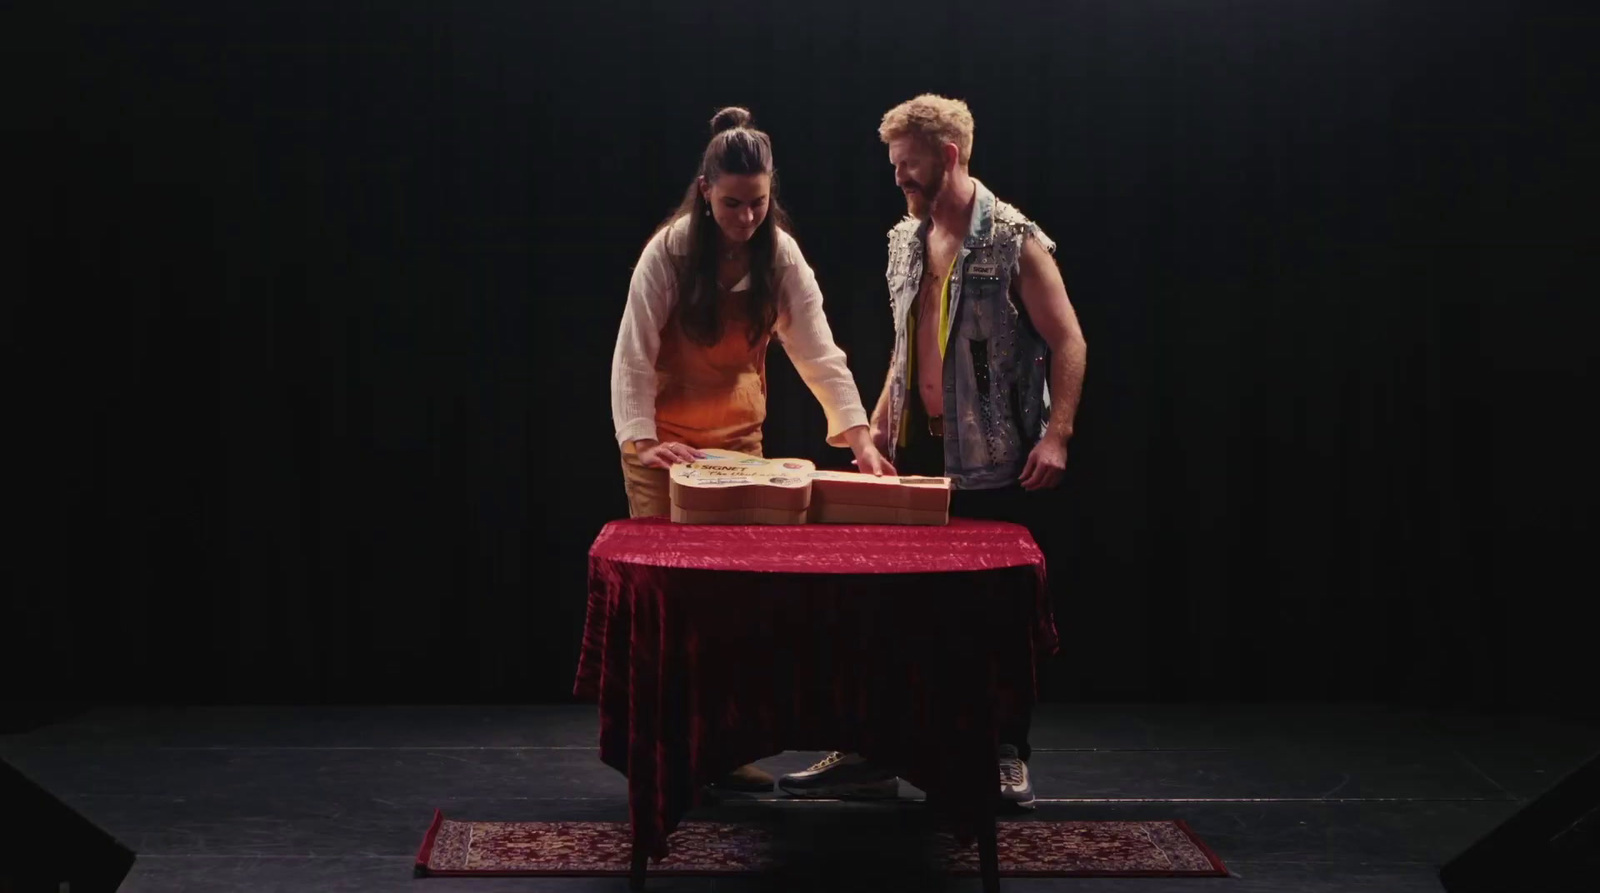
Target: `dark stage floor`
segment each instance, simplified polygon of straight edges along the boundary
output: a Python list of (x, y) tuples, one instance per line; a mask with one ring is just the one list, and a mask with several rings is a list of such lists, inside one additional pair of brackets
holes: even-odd
[[(587, 707), (406, 707), (398, 708), (219, 708), (99, 710), (25, 735), (0, 736), (0, 756), (139, 853), (122, 891), (405, 891), (409, 893), (626, 890), (625, 879), (412, 879), (411, 861), (436, 806), (453, 818), (495, 820), (626, 819), (625, 780), (597, 760), (595, 710)], [(1238, 875), (1228, 879), (1144, 880), (1004, 879), (1004, 890), (1165, 891), (1435, 891), (1437, 866), (1600, 748), (1600, 725), (1525, 718), (1514, 719), (1345, 708), (1049, 705), (1036, 717), (1032, 766), (1041, 818), (1183, 818)], [(920, 805), (856, 805), (739, 798), (704, 809), (690, 818), (787, 809), (817, 851), (814, 862), (769, 879), (662, 878), (650, 882), (656, 891), (905, 889), (901, 813)], [(789, 753), (766, 764), (781, 771), (806, 764), (814, 754)], [(955, 879), (946, 888), (977, 891), (977, 879)]]

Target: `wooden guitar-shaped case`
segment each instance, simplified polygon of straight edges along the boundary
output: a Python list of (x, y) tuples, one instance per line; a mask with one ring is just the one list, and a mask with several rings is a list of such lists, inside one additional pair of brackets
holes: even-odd
[(671, 518), (674, 522), (700, 524), (806, 524), (812, 493), (808, 475), (816, 470), (812, 462), (799, 459), (767, 459), (727, 450), (705, 450), (706, 458), (689, 463), (674, 464), (670, 471)]

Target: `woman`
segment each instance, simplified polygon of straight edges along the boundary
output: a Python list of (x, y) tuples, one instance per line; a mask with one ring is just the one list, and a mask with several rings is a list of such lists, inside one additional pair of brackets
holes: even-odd
[[(614, 355), (612, 373), (612, 408), (631, 517), (670, 515), (669, 467), (702, 457), (705, 449), (724, 449), (762, 456), (762, 426), (766, 416), (765, 358), (774, 334), (825, 411), (828, 444), (851, 447), (859, 470), (883, 475), (895, 472), (871, 440), (867, 416), (842, 352), (833, 341), (816, 278), (790, 233), (776, 194), (770, 137), (751, 127), (747, 110), (728, 107), (712, 118), (712, 137), (681, 205), (650, 239), (634, 271)], [(746, 765), (715, 782), (718, 787), (744, 791), (770, 791), (775, 780), (756, 766)]]
[(701, 458), (705, 449), (722, 449), (762, 455), (762, 427), (766, 414), (765, 360), (771, 336), (775, 335), (826, 413), (828, 444), (851, 447), (860, 471), (892, 475), (892, 467), (872, 442), (865, 411), (842, 351), (835, 344), (822, 308), (822, 294), (777, 202), (770, 137), (750, 127), (750, 114), (742, 108), (728, 108), (716, 114), (699, 170), (679, 208), (648, 242), (634, 271), (612, 364), (612, 408), (631, 517), (670, 514), (668, 469), (675, 463)]

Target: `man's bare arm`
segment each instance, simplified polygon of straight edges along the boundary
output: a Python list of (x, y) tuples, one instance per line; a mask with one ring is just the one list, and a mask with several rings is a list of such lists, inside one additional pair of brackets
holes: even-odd
[(870, 417), (871, 422), (870, 427), (875, 444), (880, 451), (886, 451), (888, 447), (888, 421), (890, 397), (890, 386), (893, 375), (892, 367), (886, 375), (883, 389)]
[(1063, 446), (1071, 438), (1086, 368), (1087, 345), (1055, 260), (1037, 239), (1027, 238), (1020, 259), (1020, 288), (1023, 304), (1033, 324), (1053, 352), (1049, 377), (1051, 412), (1045, 436), (1054, 439)]

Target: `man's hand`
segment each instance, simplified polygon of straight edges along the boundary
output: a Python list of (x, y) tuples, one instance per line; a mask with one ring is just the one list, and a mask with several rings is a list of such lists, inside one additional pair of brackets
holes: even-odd
[(883, 389), (870, 417), (870, 432), (872, 443), (881, 453), (888, 454), (890, 447), (889, 414), (890, 392), (893, 377), (891, 373), (886, 379)]
[(638, 440), (635, 444), (640, 462), (647, 467), (668, 469), (674, 464), (690, 462), (705, 457), (705, 453), (677, 442), (659, 442), (651, 440)]
[(1019, 480), (1024, 490), (1050, 489), (1058, 485), (1062, 477), (1067, 458), (1067, 450), (1065, 442), (1058, 438), (1047, 435), (1039, 441), (1030, 453)]
[(871, 436), (872, 444), (881, 453), (888, 453), (890, 439), (887, 418), (874, 418), (871, 427)]

